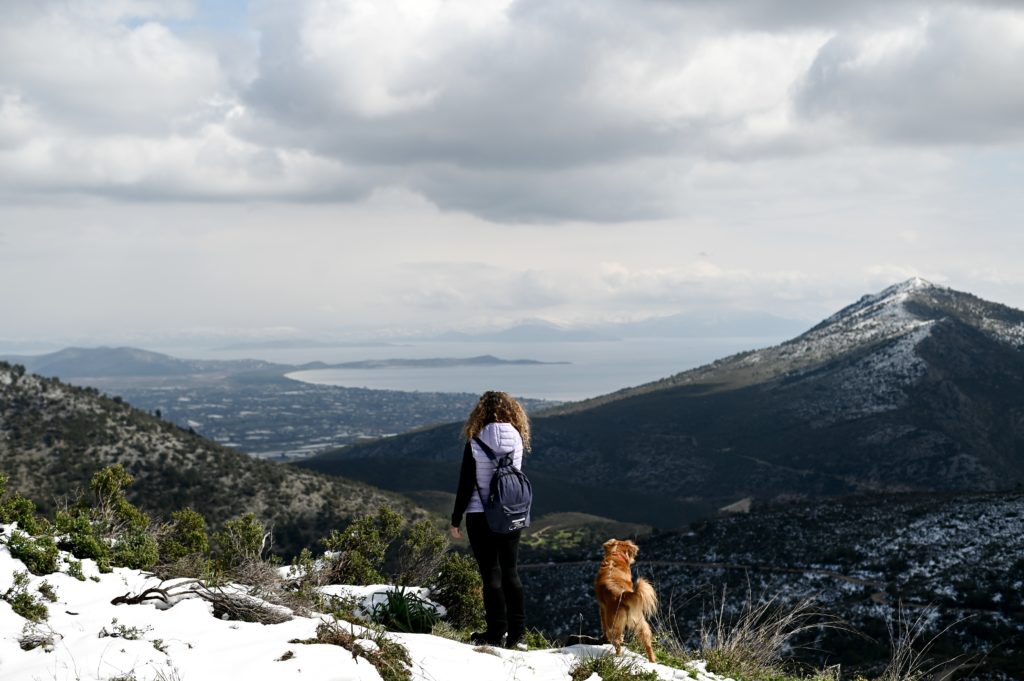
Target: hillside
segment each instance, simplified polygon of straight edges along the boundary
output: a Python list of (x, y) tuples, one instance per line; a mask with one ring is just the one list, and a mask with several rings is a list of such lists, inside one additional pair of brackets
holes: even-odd
[[(187, 579), (162, 582), (146, 572), (118, 567), (110, 574), (100, 573), (92, 559), (82, 561), (82, 580), (61, 571), (41, 577), (27, 574), (23, 562), (11, 557), (6, 543), (12, 527), (0, 525), (0, 676), (6, 680), (71, 679), (82, 681), (155, 681), (245, 679), (249, 681), (316, 681), (355, 680), (432, 681), (462, 679), (511, 679), (531, 681), (584, 678), (570, 673), (588, 660), (611, 654), (611, 645), (586, 645), (519, 651), (471, 645), (437, 635), (401, 633), (319, 612), (297, 612), (277, 607), (283, 621), (263, 623), (215, 615), (214, 604), (192, 595), (176, 596), (167, 604), (154, 600), (132, 605), (112, 603), (120, 597), (154, 588), (186, 590)], [(685, 670), (651, 663), (628, 651), (625, 662), (651, 681), (720, 681), (724, 678), (707, 672), (707, 663), (697, 660), (687, 663)], [(17, 612), (2, 596), (16, 590), (43, 603), (49, 612), (42, 622), (29, 621)], [(322, 593), (352, 595), (373, 603), (384, 602), (391, 587), (356, 587), (333, 584), (321, 587)], [(245, 585), (230, 585), (220, 593), (245, 593)], [(14, 586), (18, 574), (27, 581), (23, 587)], [(385, 646), (390, 656), (373, 655)], [(62, 564), (70, 557), (62, 552)], [(331, 631), (344, 633), (331, 638)], [(253, 597), (249, 602), (266, 603)]]
[(88, 377), (176, 377), (217, 373), (221, 374), (276, 370), (283, 372), (295, 367), (258, 360), (189, 360), (177, 358), (164, 354), (131, 347), (106, 347), (88, 348), (70, 347), (51, 353), (38, 355), (4, 356), (0, 360), (24, 366), (31, 373), (64, 379)]
[[(741, 611), (748, 597), (774, 597), (788, 609), (804, 598), (812, 598), (818, 608), (842, 618), (854, 631), (828, 630), (815, 633), (815, 643), (797, 653), (812, 666), (841, 664), (844, 672), (878, 670), (889, 658), (887, 623), (898, 620), (900, 608), (909, 622), (924, 617), (923, 641), (936, 637), (931, 653), (935, 660), (970, 655), (981, 668), (956, 678), (1024, 679), (1024, 492), (953, 495), (948, 494), (864, 495), (833, 500), (755, 507), (751, 512), (696, 523), (690, 531), (665, 533), (642, 538), (636, 571), (656, 584), (663, 602), (668, 604), (677, 631), (693, 645), (709, 610), (721, 607), (731, 616)], [(597, 543), (583, 561), (549, 564), (543, 560), (521, 569), (529, 612), (546, 622), (549, 636), (598, 628), (588, 583), (596, 572), (601, 555)]]
[(386, 503), (410, 518), (426, 513), (406, 499), (359, 483), (254, 459), (220, 446), (99, 393), (27, 373), (19, 366), (0, 363), (0, 470), (10, 476), (10, 487), (37, 501), (44, 511), (50, 511), (85, 487), (95, 470), (120, 462), (137, 480), (128, 491), (131, 502), (161, 517), (186, 505), (195, 508), (215, 526), (231, 517), (250, 511), (273, 526), (277, 550), (290, 554), (357, 516)]
[[(535, 448), (527, 463), (541, 512), (578, 511), (663, 527), (676, 527), (747, 497), (760, 501), (891, 491), (992, 490), (1009, 488), (1024, 479), (1024, 313), (915, 278), (859, 300), (796, 338), (774, 347), (740, 354), (649, 384), (545, 412), (534, 419)], [(454, 424), (326, 454), (302, 464), (312, 469), (348, 475), (397, 490), (450, 489), (459, 457), (458, 426)]]

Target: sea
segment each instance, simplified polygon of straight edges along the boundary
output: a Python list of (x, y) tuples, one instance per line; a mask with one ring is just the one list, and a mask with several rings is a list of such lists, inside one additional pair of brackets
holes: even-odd
[(479, 394), (487, 390), (502, 390), (519, 397), (560, 401), (573, 401), (597, 396), (660, 379), (739, 352), (765, 347), (780, 342), (783, 338), (663, 338), (576, 342), (423, 342), (368, 346), (189, 351), (185, 354), (168, 349), (169, 354), (209, 359), (257, 358), (281, 363), (300, 364), (315, 361), (330, 363), (385, 359), (464, 358), (489, 355), (506, 360), (525, 359), (551, 363), (444, 367), (388, 367), (368, 369), (323, 369), (299, 371), (287, 374), (292, 379), (315, 384), (420, 392), (455, 392)]

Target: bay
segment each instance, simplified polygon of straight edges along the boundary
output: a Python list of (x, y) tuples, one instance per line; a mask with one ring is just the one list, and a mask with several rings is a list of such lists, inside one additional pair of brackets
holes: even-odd
[[(568, 362), (564, 364), (521, 364), (443, 367), (385, 367), (369, 369), (318, 369), (288, 373), (289, 378), (315, 384), (390, 390), (430, 392), (464, 392), (478, 394), (491, 389), (502, 390), (521, 397), (562, 401), (573, 401), (597, 396), (660, 379), (738, 352), (764, 347), (782, 339), (743, 338), (634, 339), (593, 342), (520, 343), (418, 343), (395, 347), (317, 349), (321, 361), (336, 362), (370, 359), (473, 357), (488, 354), (507, 360), (528, 359), (546, 362)], [(276, 361), (286, 361), (285, 357), (276, 357)]]

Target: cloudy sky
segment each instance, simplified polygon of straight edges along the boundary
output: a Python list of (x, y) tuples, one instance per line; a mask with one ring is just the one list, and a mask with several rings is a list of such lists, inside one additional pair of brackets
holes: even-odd
[(0, 18), (0, 339), (111, 342), (177, 334), (307, 336), (500, 325), (532, 317), (573, 324), (719, 307), (815, 321), (865, 293), (915, 275), (1024, 309), (1024, 6), (1016, 1), (620, 0), (2, 0)]

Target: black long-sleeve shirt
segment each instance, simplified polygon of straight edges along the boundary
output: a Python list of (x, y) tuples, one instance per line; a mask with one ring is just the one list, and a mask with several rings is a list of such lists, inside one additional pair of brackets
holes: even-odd
[(456, 528), (460, 525), (464, 514), (476, 487), (476, 465), (470, 444), (467, 440), (464, 450), (455, 502), (451, 518), (451, 525)]

